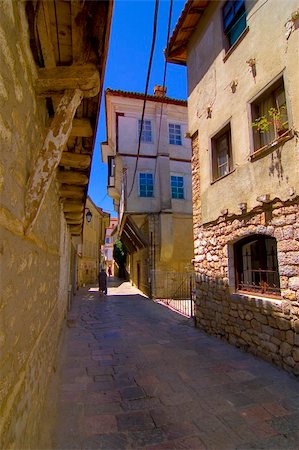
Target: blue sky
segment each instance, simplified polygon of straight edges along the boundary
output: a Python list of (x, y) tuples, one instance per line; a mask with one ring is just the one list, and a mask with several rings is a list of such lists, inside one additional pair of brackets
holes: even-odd
[[(115, 0), (110, 39), (104, 84), (104, 90), (108, 87), (127, 91), (144, 92), (145, 88), (151, 45), (155, 4), (155, 0)], [(106, 132), (104, 98), (104, 91), (103, 94), (90, 178), (89, 187), (89, 195), (96, 204), (116, 218), (112, 201), (107, 194), (107, 165), (101, 162), (100, 143), (106, 140)], [(163, 51), (166, 45), (169, 9), (170, 0), (160, 0), (157, 29), (157, 34), (148, 93), (153, 94), (154, 85), (163, 84), (164, 62)], [(185, 67), (168, 64), (166, 82), (168, 96), (181, 99), (187, 99), (187, 92), (186, 71)], [(171, 34), (185, 4), (185, 0), (173, 0)]]

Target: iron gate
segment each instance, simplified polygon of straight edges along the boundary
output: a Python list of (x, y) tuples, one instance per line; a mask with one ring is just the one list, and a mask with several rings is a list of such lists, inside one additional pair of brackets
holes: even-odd
[(159, 286), (159, 291), (160, 295), (155, 300), (164, 304), (170, 308), (188, 317), (194, 317), (195, 289), (195, 277), (194, 272), (156, 272), (155, 275), (156, 286)]

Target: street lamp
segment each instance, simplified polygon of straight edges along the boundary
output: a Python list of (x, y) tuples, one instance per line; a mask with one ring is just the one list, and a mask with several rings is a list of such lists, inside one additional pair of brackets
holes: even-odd
[(92, 218), (92, 213), (89, 208), (85, 208), (85, 210), (87, 210), (86, 214), (85, 216), (88, 223), (90, 223)]

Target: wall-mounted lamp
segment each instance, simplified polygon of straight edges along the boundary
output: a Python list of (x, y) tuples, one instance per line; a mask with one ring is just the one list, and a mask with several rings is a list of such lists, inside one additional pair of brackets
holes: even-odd
[(87, 222), (90, 223), (92, 218), (92, 213), (89, 208), (85, 208), (86, 211), (87, 209), (87, 211), (85, 215)]

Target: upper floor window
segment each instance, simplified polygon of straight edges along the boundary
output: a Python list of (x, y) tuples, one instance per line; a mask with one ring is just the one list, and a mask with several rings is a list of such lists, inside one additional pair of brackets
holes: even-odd
[(231, 133), (230, 126), (228, 123), (218, 134), (212, 138), (212, 161), (213, 177), (213, 181), (227, 174), (232, 170), (231, 141)]
[[(152, 128), (151, 121), (149, 120), (144, 120), (143, 123), (141, 138), (141, 141), (144, 142), (152, 142)], [(138, 123), (138, 135), (140, 134), (141, 124), (141, 120), (139, 120)]]
[(115, 166), (114, 157), (112, 156), (108, 156), (108, 175), (109, 177), (113, 177), (114, 176)]
[(169, 144), (180, 145), (182, 145), (181, 130), (181, 126), (178, 124), (169, 124)]
[(153, 174), (151, 173), (140, 173), (139, 176), (139, 193), (140, 197), (153, 197)]
[(228, 49), (230, 48), (238, 39), (246, 27), (246, 17), (245, 0), (230, 0), (225, 3), (223, 10), (223, 26), (225, 37), (226, 35)]
[(171, 195), (173, 199), (184, 199), (184, 178), (181, 176), (173, 176), (172, 174), (171, 179)]
[(269, 145), (281, 137), (288, 135), (289, 128), (288, 119), (286, 100), (283, 80), (282, 78), (276, 82), (251, 104), (251, 111), (253, 122), (252, 124), (253, 130), (254, 152), (255, 151)]
[(237, 290), (268, 295), (280, 295), (280, 285), (278, 268), (276, 239), (268, 236), (258, 235), (253, 235), (242, 239), (234, 245), (235, 255), (236, 285)]

